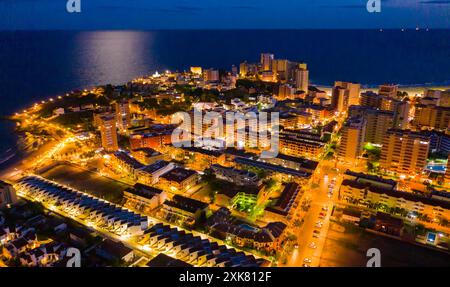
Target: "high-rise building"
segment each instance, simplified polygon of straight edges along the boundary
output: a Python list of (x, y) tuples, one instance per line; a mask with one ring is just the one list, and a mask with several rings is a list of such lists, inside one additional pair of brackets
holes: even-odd
[(272, 62), (274, 59), (274, 54), (266, 53), (262, 53), (261, 56), (260, 61), (262, 68), (263, 72), (264, 71), (272, 70)]
[(449, 90), (443, 91), (441, 92), (439, 100), (439, 106), (444, 107), (450, 107), (450, 88)]
[(341, 133), (342, 134), (341, 139), (340, 145), (338, 149), (338, 156), (346, 160), (354, 160), (361, 156), (363, 149), (365, 138), (364, 140), (366, 122), (364, 118), (359, 116), (355, 117), (349, 118), (342, 128)]
[(408, 98), (401, 100), (386, 96), (381, 96), (380, 108), (381, 110), (390, 111), (394, 112), (394, 127), (398, 129), (404, 129), (408, 128), (409, 122), (410, 103)]
[(3, 208), (7, 207), (16, 203), (17, 201), (16, 191), (12, 185), (0, 180), (0, 209)]
[(335, 110), (339, 112), (343, 112), (347, 111), (348, 107), (352, 105), (359, 105), (360, 88), (360, 84), (340, 81), (336, 81), (332, 91), (332, 105)]
[(116, 118), (117, 122), (117, 126), (121, 132), (127, 132), (127, 130), (131, 125), (131, 120), (130, 105), (128, 100), (121, 100), (123, 101), (116, 102), (115, 105)]
[(239, 69), (239, 76), (242, 77), (246, 77), (249, 71), (248, 70), (248, 66), (247, 62), (242, 62), (241, 64), (240, 62)]
[(346, 91), (344, 88), (340, 87), (335, 87), (332, 89), (331, 106), (335, 111), (336, 111), (340, 113), (347, 111), (348, 107), (348, 97), (346, 97)]
[(101, 139), (102, 147), (108, 152), (114, 152), (118, 150), (118, 140), (117, 136), (116, 117), (113, 115), (105, 115), (107, 116), (102, 116), (100, 119), (100, 127)]
[(389, 84), (385, 84), (379, 86), (378, 94), (381, 96), (391, 98), (397, 98), (398, 86), (399, 85)]
[(425, 134), (408, 130), (391, 129), (388, 130), (384, 139), (381, 154), (380, 165), (383, 169), (405, 175), (409, 175), (418, 174), (422, 172), (426, 165), (429, 150), (430, 140), (429, 136)]
[(410, 104), (409, 99), (406, 98), (405, 100), (399, 101), (396, 105), (394, 113), (394, 128), (401, 129), (407, 129), (409, 126), (409, 122)]
[(295, 71), (295, 85), (296, 89), (300, 91), (304, 91), (306, 95), (308, 93), (309, 79), (309, 71), (305, 68), (300, 68)]
[(202, 67), (201, 67), (195, 66), (197, 67), (190, 67), (191, 74), (192, 73), (198, 75), (202, 75)]
[(290, 86), (291, 85), (285, 84), (281, 84), (278, 89), (278, 93), (277, 98), (278, 100), (293, 99), (295, 95), (295, 89)]
[(277, 76), (278, 80), (282, 81), (283, 82), (287, 81), (289, 77), (289, 61), (284, 59), (279, 59), (281, 60), (273, 60), (272, 63), (272, 67), (273, 73)]
[(362, 93), (361, 92), (360, 100), (359, 102), (361, 106), (363, 106), (375, 108), (380, 108), (381, 106), (381, 96), (371, 91), (367, 91)]
[(219, 81), (219, 71), (214, 69), (208, 69), (204, 71), (204, 80), (208, 82), (215, 82)]
[(365, 138), (364, 142), (369, 142), (375, 144), (382, 144), (382, 143), (387, 131), (388, 130), (394, 127), (394, 113), (390, 111), (386, 111), (380, 110), (374, 108), (363, 106), (351, 106), (349, 109), (349, 117), (353, 117), (358, 116), (364, 117), (366, 123), (365, 134)]
[(442, 107), (434, 105), (427, 105), (419, 104), (415, 106), (415, 111), (413, 123), (416, 127), (420, 128), (424, 127), (433, 128), (439, 130), (445, 130), (450, 128), (450, 107)]

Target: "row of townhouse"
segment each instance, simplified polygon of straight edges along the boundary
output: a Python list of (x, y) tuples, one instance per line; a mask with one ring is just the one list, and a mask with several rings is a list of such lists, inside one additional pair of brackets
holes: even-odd
[(269, 264), (266, 260), (261, 259), (257, 259), (252, 255), (248, 255), (243, 252), (237, 251), (224, 245), (220, 245), (216, 242), (212, 242), (199, 236), (196, 236), (183, 230), (179, 230), (168, 225), (158, 223), (151, 227), (147, 233), (146, 244), (148, 247), (153, 248), (189, 263), (197, 266), (214, 267), (256, 267)]
[(36, 176), (28, 176), (21, 179), (16, 185), (18, 191), (40, 202), (44, 202), (52, 208), (56, 208), (72, 216), (84, 219), (93, 224), (101, 227), (119, 235), (135, 235), (142, 234), (148, 227), (148, 218), (135, 213), (110, 203), (56, 183)]

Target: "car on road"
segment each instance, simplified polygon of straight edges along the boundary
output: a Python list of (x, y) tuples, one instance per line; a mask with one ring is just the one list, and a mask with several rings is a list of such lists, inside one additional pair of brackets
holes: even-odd
[(317, 247), (315, 243), (316, 242), (311, 242), (313, 243), (310, 243), (308, 247), (314, 249), (318, 248)]
[(310, 267), (310, 265), (305, 263), (305, 264), (302, 265), (302, 267)]
[(296, 243), (294, 246), (295, 249), (298, 249), (299, 247), (298, 243), (297, 245)]
[(309, 258), (305, 258), (303, 262), (306, 263), (310, 263), (313, 261)]
[(322, 211), (328, 211), (328, 207), (327, 206), (323, 206), (322, 209)]

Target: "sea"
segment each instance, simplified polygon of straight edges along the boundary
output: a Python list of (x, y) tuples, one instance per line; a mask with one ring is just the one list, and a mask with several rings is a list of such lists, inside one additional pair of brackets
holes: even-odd
[[(425, 30), (222, 30), (170, 30), (148, 31), (0, 31), (0, 116), (10, 115), (40, 100), (64, 94), (68, 91), (106, 84), (122, 84), (135, 77), (152, 74), (156, 71), (174, 70), (185, 70), (192, 66), (229, 69), (243, 61), (259, 62), (259, 54), (263, 52), (274, 53), (276, 58), (306, 62), (310, 71), (310, 79), (313, 84), (330, 86), (337, 80), (358, 82), (368, 87), (384, 83), (395, 83), (403, 85), (450, 85), (450, 30)], [(15, 145), (14, 124), (0, 119), (0, 168), (16, 149)]]

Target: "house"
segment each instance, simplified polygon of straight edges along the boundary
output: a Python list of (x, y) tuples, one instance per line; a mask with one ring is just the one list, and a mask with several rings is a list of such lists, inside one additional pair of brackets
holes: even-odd
[(153, 164), (142, 167), (135, 171), (136, 178), (138, 181), (140, 183), (148, 185), (152, 185), (157, 183), (162, 175), (170, 171), (174, 168), (174, 164), (170, 162), (162, 160), (160, 160), (153, 163)]
[(253, 185), (258, 186), (262, 183), (258, 176), (254, 173), (249, 171), (243, 170), (227, 167), (217, 164), (211, 165), (211, 169), (217, 178), (231, 182), (237, 185), (242, 186)]
[(193, 170), (189, 170), (184, 168), (179, 167), (174, 169), (173, 169), (168, 172), (164, 174), (160, 177), (161, 183), (162, 186), (166, 186), (170, 188), (170, 190), (175, 191), (184, 191), (196, 185), (198, 181), (199, 177), (197, 172)]
[(127, 188), (124, 192), (124, 197), (126, 201), (125, 206), (135, 210), (141, 211), (144, 213), (148, 213), (155, 209), (164, 203), (167, 198), (167, 193), (159, 188), (152, 187), (137, 183), (131, 188)]
[(162, 213), (165, 218), (170, 221), (175, 222), (185, 223), (191, 225), (199, 221), (205, 216), (209, 206), (208, 204), (194, 199), (189, 198), (179, 195), (175, 195), (171, 201), (166, 201), (163, 205)]
[(158, 161), (163, 160), (164, 160), (164, 155), (155, 150), (151, 148), (139, 148), (131, 151), (132, 156), (141, 162), (147, 165), (150, 165)]
[(376, 214), (375, 221), (375, 225), (374, 229), (377, 231), (396, 236), (401, 236), (403, 229), (404, 225), (402, 220), (398, 218), (395, 218), (388, 214), (379, 212)]
[(289, 221), (289, 215), (291, 215), (291, 210), (296, 210), (291, 207), (295, 207), (297, 198), (300, 191), (300, 187), (297, 183), (291, 182), (292, 183), (287, 183), (284, 187), (280, 197), (276, 201), (275, 205), (265, 208), (265, 216), (266, 216), (275, 220)]
[(3, 255), (7, 258), (13, 258), (27, 250), (29, 246), (29, 242), (23, 237), (17, 239), (10, 242), (3, 246), (3, 250), (2, 251)]

